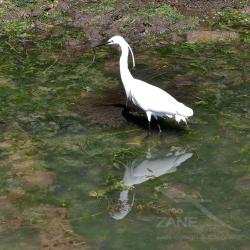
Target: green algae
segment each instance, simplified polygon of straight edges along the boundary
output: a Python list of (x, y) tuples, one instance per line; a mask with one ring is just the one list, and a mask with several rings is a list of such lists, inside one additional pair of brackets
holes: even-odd
[(219, 20), (210, 22), (210, 25), (212, 29), (231, 31), (237, 32), (240, 33), (241, 39), (242, 41), (249, 42), (249, 35), (250, 19), (249, 15), (240, 10), (232, 8), (225, 8), (223, 11), (219, 12)]
[[(25, 35), (21, 22), (19, 26), (12, 25), (14, 34), (1, 37), (0, 78), (0, 107), (1, 153), (0, 189), (1, 194), (13, 200), (14, 205), (23, 215), (27, 227), (45, 222), (43, 216), (39, 215), (40, 208), (49, 206), (69, 209), (69, 219), (75, 232), (85, 238), (92, 247), (104, 246), (108, 249), (127, 249), (133, 245), (138, 249), (162, 249), (168, 244), (175, 244), (186, 238), (193, 249), (213, 247), (229, 248), (248, 244), (249, 197), (247, 189), (241, 189), (236, 184), (242, 178), (249, 175), (249, 77), (249, 43), (185, 44), (168, 45), (161, 48), (138, 51), (138, 67), (133, 74), (163, 88), (194, 109), (195, 113), (189, 124), (189, 129), (172, 128), (167, 121), (160, 121), (164, 129), (163, 136), (159, 138), (155, 131), (150, 143), (146, 138), (146, 129), (135, 122), (126, 121), (115, 129), (90, 124), (84, 113), (77, 109), (78, 102), (87, 91), (99, 97), (120, 86), (117, 74), (110, 74), (103, 70), (104, 62), (118, 57), (117, 53), (112, 56), (109, 49), (98, 52), (93, 64), (93, 53), (83, 53), (80, 57), (65, 61), (59, 55), (65, 48), (64, 41), (75, 34), (66, 32), (44, 41), (35, 40), (33, 45), (27, 53), (23, 49), (23, 44), (12, 39), (16, 34)], [(152, 159), (161, 159), (174, 150), (185, 150), (193, 153), (193, 157), (177, 171), (129, 188), (121, 183), (126, 168), (132, 164), (137, 164), (149, 157), (149, 147)], [(36, 169), (54, 172), (57, 176), (52, 185), (47, 188), (36, 187), (29, 189), (24, 185), (22, 177)], [(115, 212), (120, 191), (128, 190), (131, 198), (135, 193), (135, 204), (128, 216), (124, 220), (116, 221), (110, 217), (109, 212)], [(27, 232), (21, 227), (21, 235), (16, 231), (7, 236), (25, 243), (32, 234), (31, 241), (37, 246), (37, 239), (33, 229)], [(206, 216), (204, 210), (199, 210), (199, 203), (225, 223), (242, 231), (238, 234)], [(6, 240), (2, 244), (7, 250), (15, 247), (11, 241)], [(21, 162), (29, 169), (15, 172)], [(139, 112), (136, 117), (144, 117)]]

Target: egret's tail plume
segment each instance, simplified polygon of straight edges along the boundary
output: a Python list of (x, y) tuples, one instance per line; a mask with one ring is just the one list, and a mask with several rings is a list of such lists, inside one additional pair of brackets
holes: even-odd
[(187, 125), (187, 118), (193, 115), (193, 110), (190, 108), (181, 103), (179, 103), (179, 107), (178, 108), (176, 116), (175, 114), (175, 119), (178, 123), (182, 121)]
[(193, 110), (190, 108), (181, 103), (179, 103), (179, 107), (177, 111), (178, 115), (182, 116), (187, 117), (193, 116)]

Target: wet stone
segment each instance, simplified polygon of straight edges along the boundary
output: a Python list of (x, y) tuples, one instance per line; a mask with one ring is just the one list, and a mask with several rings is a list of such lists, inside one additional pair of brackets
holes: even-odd
[(22, 160), (21, 158), (17, 161), (13, 162), (11, 171), (12, 173), (16, 173), (31, 169), (32, 167), (36, 165), (37, 161), (33, 159), (26, 160)]
[(195, 248), (193, 248), (186, 242), (175, 242), (177, 243), (172, 243), (167, 246), (166, 249), (167, 250), (177, 250), (175, 249), (182, 250), (191, 250)]
[(67, 40), (65, 44), (68, 46), (73, 47), (77, 47), (81, 46), (81, 41), (76, 39), (70, 39), (68, 40)]
[(182, 36), (175, 34), (174, 34), (170, 36), (170, 39), (169, 39), (172, 44), (179, 43), (185, 41), (185, 40)]
[(236, 184), (236, 188), (244, 191), (249, 191), (250, 189), (250, 175), (245, 175), (247, 176), (244, 176), (237, 181)]
[(81, 238), (74, 234), (69, 223), (67, 219), (67, 208), (48, 208), (44, 216), (47, 223), (39, 224), (35, 225), (34, 227), (40, 230), (40, 250), (47, 250), (51, 249), (56, 250), (84, 250), (88, 249), (85, 242)]
[(194, 31), (186, 34), (186, 41), (190, 43), (201, 42), (217, 42), (221, 41), (230, 40), (239, 39), (239, 34), (235, 32), (219, 31)]
[(245, 7), (239, 11), (241, 11), (241, 13), (245, 14), (250, 15), (250, 6), (246, 6), (248, 7)]
[(8, 198), (4, 196), (0, 196), (0, 233), (8, 231), (11, 231), (19, 229), (22, 225), (23, 221), (18, 211), (17, 210), (9, 200)]

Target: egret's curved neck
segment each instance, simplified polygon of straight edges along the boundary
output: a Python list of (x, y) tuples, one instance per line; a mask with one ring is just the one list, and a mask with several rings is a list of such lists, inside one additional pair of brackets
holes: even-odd
[(121, 79), (122, 81), (126, 92), (127, 98), (130, 98), (131, 86), (133, 77), (130, 72), (128, 66), (128, 60), (129, 50), (128, 46), (126, 42), (125, 42), (121, 44), (120, 45), (122, 53), (120, 59), (120, 71)]

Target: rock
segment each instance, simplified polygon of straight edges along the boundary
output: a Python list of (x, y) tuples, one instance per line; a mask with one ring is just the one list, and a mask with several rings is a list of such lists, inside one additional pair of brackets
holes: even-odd
[(180, 242), (176, 242), (169, 244), (166, 248), (166, 250), (176, 250), (174, 249), (183, 250), (192, 250), (193, 248), (186, 242), (178, 241)]
[(18, 201), (19, 201), (25, 197), (26, 193), (22, 188), (17, 188), (13, 187), (15, 188), (9, 188), (8, 190), (9, 194), (9, 198), (10, 202), (14, 203)]
[(38, 17), (42, 15), (42, 11), (39, 9), (37, 10), (35, 10), (30, 13), (30, 16), (33, 17)]
[(83, 12), (76, 10), (72, 13), (72, 17), (74, 21), (73, 22), (73, 26), (76, 28), (84, 28), (90, 25), (93, 21), (93, 19), (96, 17), (92, 14), (94, 13), (89, 13)]
[(188, 191), (186, 186), (184, 185), (178, 184), (180, 185), (172, 186), (166, 189), (162, 189), (161, 191), (165, 196), (171, 200), (173, 200), (178, 203), (179, 202), (186, 201), (187, 199), (187, 195)]
[(170, 37), (170, 43), (174, 44), (182, 42), (186, 41), (185, 40), (182, 36), (176, 34), (172, 34)]
[(12, 173), (16, 173), (31, 169), (37, 162), (36, 160), (30, 159), (24, 160), (18, 159), (20, 160), (14, 161), (12, 166), (13, 166), (11, 170)]
[(21, 216), (18, 211), (9, 200), (8, 198), (4, 196), (0, 196), (0, 233), (17, 230), (21, 227), (23, 223), (23, 218), (22, 220)]
[(69, 250), (67, 249), (76, 250), (87, 250), (88, 248), (84, 240), (74, 233), (68, 220), (67, 219), (67, 208), (48, 208), (45, 212), (44, 216), (45, 222), (33, 226), (40, 231), (40, 250), (47, 250), (51, 249), (56, 250)]
[(243, 246), (241, 246), (240, 250), (249, 250), (249, 245), (247, 244)]
[(239, 11), (244, 14), (250, 15), (250, 6), (246, 6), (248, 7), (245, 7)]
[(147, 33), (156, 35), (160, 35), (171, 32), (170, 31), (170, 29), (171, 21), (167, 19), (169, 18), (164, 18), (156, 16), (154, 16), (149, 19), (148, 23), (148, 25), (146, 21), (146, 24), (144, 19), (144, 25)]
[(117, 60), (108, 60), (110, 61), (106, 61), (104, 64), (104, 70), (110, 73), (118, 73), (119, 71), (119, 61)]
[(48, 25), (38, 21), (35, 22), (34, 30), (38, 32), (48, 32), (50, 28)]
[(76, 39), (70, 39), (68, 40), (64, 43), (68, 46), (72, 47), (76, 47), (81, 46), (81, 41)]
[(70, 3), (68, 3), (63, 1), (59, 1), (57, 7), (60, 11), (67, 13), (67, 11), (69, 11), (71, 7)]
[(250, 189), (250, 175), (246, 175), (239, 179), (238, 180), (236, 183), (236, 188), (241, 190), (244, 191), (249, 191)]
[(89, 44), (93, 47), (99, 44), (103, 41), (103, 38), (101, 34), (101, 29), (100, 27), (94, 28), (91, 26), (86, 26), (84, 30), (85, 34), (86, 34), (86, 38), (88, 39)]
[(38, 170), (33, 172), (32, 172), (22, 177), (23, 179), (24, 185), (28, 188), (32, 188), (36, 187), (43, 188), (47, 188), (52, 185), (53, 181), (55, 177), (55, 174), (51, 172), (47, 171), (44, 171)]
[(102, 25), (108, 26), (112, 24), (113, 22), (113, 18), (112, 13), (109, 13), (105, 15), (100, 18), (100, 21)]
[(194, 31), (186, 34), (186, 40), (188, 43), (203, 42), (213, 42), (224, 41), (228, 40), (239, 39), (239, 34), (235, 32), (219, 31)]

